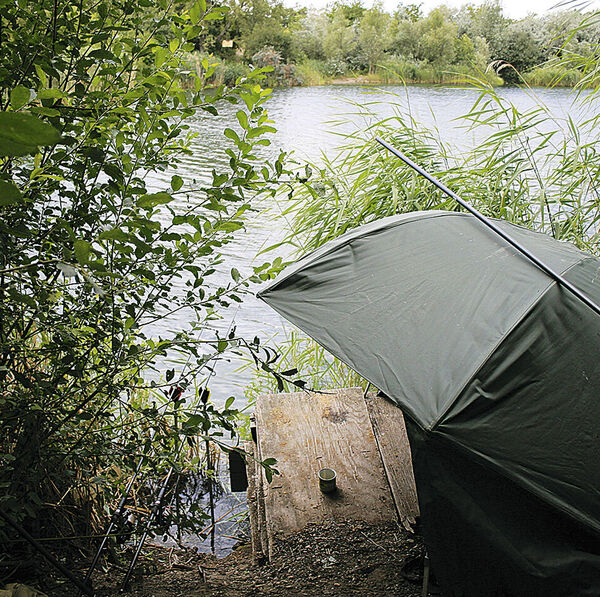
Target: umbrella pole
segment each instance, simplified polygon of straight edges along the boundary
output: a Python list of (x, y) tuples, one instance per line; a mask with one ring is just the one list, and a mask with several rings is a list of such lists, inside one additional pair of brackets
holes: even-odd
[(448, 188), (448, 187), (402, 153), (379, 137), (375, 137), (376, 141), (413, 169), (447, 195), (453, 199), (486, 226), (500, 236), (509, 244), (526, 257), (556, 282), (570, 292), (598, 315), (600, 315), (600, 306), (577, 288), (562, 276), (553, 270), (517, 241), (515, 240), (492, 221), (486, 217)]

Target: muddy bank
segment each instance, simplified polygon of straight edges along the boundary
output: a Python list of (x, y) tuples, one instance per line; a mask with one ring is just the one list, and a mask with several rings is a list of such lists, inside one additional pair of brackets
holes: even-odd
[[(354, 595), (416, 597), (421, 595), (420, 578), (415, 563), (422, 554), (422, 544), (419, 538), (407, 533), (394, 524), (372, 526), (362, 523), (332, 522), (317, 526), (312, 525), (280, 542), (271, 562), (255, 562), (249, 544), (240, 544), (227, 558), (219, 559), (211, 555), (198, 554), (191, 550), (172, 550), (148, 546), (134, 576), (128, 595), (132, 597), (170, 597), (179, 596), (202, 597), (263, 595), (268, 596), (293, 596)], [(116, 595), (124, 570), (114, 566), (94, 576), (94, 585), (98, 596)]]

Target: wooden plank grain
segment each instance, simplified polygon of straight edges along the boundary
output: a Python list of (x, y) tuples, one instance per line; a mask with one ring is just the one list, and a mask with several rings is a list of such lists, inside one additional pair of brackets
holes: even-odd
[(406, 530), (411, 530), (416, 518), (419, 514), (419, 509), (410, 448), (404, 418), (401, 410), (389, 400), (374, 394), (369, 394), (365, 399), (379, 451), (383, 462), (400, 521)]
[[(257, 439), (261, 458), (277, 458), (277, 468), (281, 473), (269, 484), (263, 479), (262, 485), (268, 534), (272, 537), (279, 533), (293, 532), (301, 529), (310, 523), (318, 523), (330, 518), (341, 520), (361, 520), (374, 523), (397, 519), (393, 500), (385, 475), (361, 388), (352, 388), (322, 393), (271, 394), (260, 396), (256, 405)], [(320, 492), (317, 475), (320, 468), (333, 468), (337, 473), (337, 493), (330, 496)]]
[(254, 442), (249, 441), (245, 443), (244, 448), (247, 454), (246, 461), (247, 474), (248, 478), (247, 501), (249, 517), (251, 542), (253, 554), (256, 559), (261, 559), (264, 555), (259, 529), (258, 506), (257, 483), (257, 469), (255, 461), (255, 453)]

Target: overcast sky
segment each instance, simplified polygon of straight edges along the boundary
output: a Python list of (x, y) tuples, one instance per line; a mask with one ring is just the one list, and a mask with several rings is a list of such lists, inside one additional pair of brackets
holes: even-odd
[[(560, 0), (504, 0), (500, 3), (504, 6), (504, 15), (512, 18), (519, 19), (524, 17), (530, 13), (542, 14), (555, 7)], [(426, 13), (433, 8), (441, 4), (445, 4), (451, 7), (459, 7), (464, 4), (468, 3), (478, 5), (482, 3), (481, 0), (474, 0), (470, 2), (463, 0), (420, 0), (404, 0), (403, 4), (416, 3), (421, 3), (424, 11)], [(284, 4), (291, 7), (298, 6), (313, 6), (317, 8), (323, 8), (332, 1), (330, 0), (284, 0)], [(590, 1), (576, 1), (568, 3), (570, 6), (585, 5), (590, 9), (600, 9), (600, 0), (594, 0)], [(385, 8), (389, 11), (394, 11), (400, 2), (397, 0), (382, 0)], [(369, 7), (373, 4), (373, 0), (363, 0), (363, 5)]]

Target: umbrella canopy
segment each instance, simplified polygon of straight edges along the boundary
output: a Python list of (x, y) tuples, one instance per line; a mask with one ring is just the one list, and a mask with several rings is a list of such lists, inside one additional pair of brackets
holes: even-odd
[[(436, 573), (448, 595), (600, 595), (600, 317), (468, 213), (429, 211), (391, 217), (360, 227), (324, 245), (292, 265), (258, 296), (380, 389), (403, 410), (406, 416), (425, 538)], [(600, 261), (566, 243), (499, 220), (497, 225), (596, 302), (600, 302)]]

